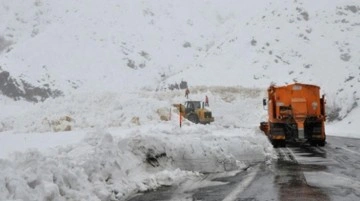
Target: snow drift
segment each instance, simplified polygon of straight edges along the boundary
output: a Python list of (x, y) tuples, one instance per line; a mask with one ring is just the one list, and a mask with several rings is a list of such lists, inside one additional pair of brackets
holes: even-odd
[(5, 199), (38, 200), (123, 200), (130, 195), (136, 192), (154, 189), (162, 185), (173, 185), (194, 177), (202, 177), (201, 173), (230, 171), (245, 168), (252, 163), (272, 159), (271, 146), (261, 133), (252, 134), (248, 133), (234, 135), (234, 132), (241, 132), (241, 130), (230, 130), (227, 134), (221, 128), (200, 126), (189, 127), (185, 132), (177, 127), (165, 123), (160, 129), (156, 127), (140, 130), (134, 129), (127, 135), (123, 135), (121, 128), (108, 133), (102, 130), (89, 132), (80, 143), (54, 148), (50, 152), (44, 153), (34, 150), (23, 153), (13, 153), (10, 160), (1, 158), (0, 165), (0, 198)]

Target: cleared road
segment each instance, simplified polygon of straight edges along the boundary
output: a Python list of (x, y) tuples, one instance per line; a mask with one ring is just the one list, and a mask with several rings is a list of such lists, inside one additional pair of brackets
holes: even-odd
[[(186, 183), (179, 186), (165, 187), (158, 190), (139, 195), (131, 199), (131, 201), (147, 201), (174, 200), (178, 201), (187, 200), (198, 201), (202, 200), (207, 201), (248, 201), (252, 200), (267, 201), (294, 201), (298, 200), (317, 201), (335, 200), (348, 201), (356, 201), (360, 200), (360, 140), (358, 139), (335, 137), (328, 136), (326, 147), (312, 147), (308, 145), (298, 146), (294, 146), (290, 145), (285, 148), (280, 148), (276, 149), (278, 159), (269, 164), (262, 163), (256, 164), (247, 170), (234, 175), (218, 176), (220, 175), (208, 175), (200, 181), (190, 181), (193, 183)], [(211, 186), (199, 185), (205, 181), (212, 181)], [(197, 188), (189, 188), (189, 186), (200, 186)], [(217, 186), (212, 182), (218, 182)]]

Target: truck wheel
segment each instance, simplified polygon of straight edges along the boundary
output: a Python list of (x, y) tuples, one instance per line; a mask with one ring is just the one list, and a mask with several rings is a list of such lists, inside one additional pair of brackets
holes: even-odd
[(286, 141), (285, 140), (281, 140), (280, 143), (280, 147), (286, 147)]
[(310, 141), (310, 145), (313, 146), (318, 146), (322, 147), (325, 146), (325, 141)]
[(272, 140), (271, 142), (274, 148), (282, 147), (286, 147), (286, 141), (284, 140)]
[(199, 123), (199, 119), (198, 118), (195, 114), (192, 114), (188, 116), (188, 120), (196, 124), (198, 124)]
[(275, 141), (273, 141), (271, 142), (274, 148), (278, 148), (278, 143)]
[(310, 145), (313, 146), (317, 146), (318, 143), (315, 141), (310, 141)]
[(321, 141), (319, 142), (318, 143), (318, 144), (320, 147), (324, 147), (325, 145), (325, 141)]

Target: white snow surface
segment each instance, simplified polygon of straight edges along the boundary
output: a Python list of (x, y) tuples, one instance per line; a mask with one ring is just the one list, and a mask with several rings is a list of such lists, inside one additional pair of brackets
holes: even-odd
[[(215, 87), (211, 88), (197, 87), (192, 90), (191, 98), (196, 99), (204, 98), (206, 93), (210, 98), (210, 105), (217, 121), (209, 125), (196, 125), (184, 120), (181, 129), (179, 125), (179, 117), (176, 110), (170, 104), (185, 101), (183, 91), (140, 91), (136, 93), (122, 93), (106, 92), (99, 94), (80, 93), (76, 95), (53, 99), (37, 104), (18, 102), (11, 107), (15, 113), (9, 114), (3, 122), (3, 131), (0, 135), (0, 187), (0, 198), (14, 200), (124, 200), (136, 192), (154, 189), (162, 185), (173, 185), (202, 177), (204, 173), (239, 171), (256, 162), (269, 161), (274, 157), (272, 146), (258, 128), (257, 119), (264, 115), (264, 111), (257, 101), (262, 94), (261, 90), (238, 87)], [(248, 107), (257, 108), (259, 112), (250, 115)], [(61, 131), (71, 125), (71, 131)], [(70, 117), (71, 121), (66, 121), (64, 117)], [(147, 160), (149, 157), (156, 160), (152, 161)], [(234, 112), (234, 115), (227, 115)]]
[[(360, 190), (360, 182), (353, 178), (340, 176), (325, 172), (305, 172), (304, 174), (306, 178), (307, 184), (311, 186), (323, 188), (326, 188), (332, 191), (339, 191), (342, 193), (343, 197), (339, 197), (334, 199), (343, 200), (354, 200), (358, 199), (356, 198), (360, 193), (359, 188)], [(347, 190), (349, 189), (354, 189), (352, 190)]]
[[(185, 132), (177, 127), (167, 125), (146, 128), (136, 128), (125, 131), (121, 128), (105, 132), (101, 130), (88, 132), (82, 140), (75, 132), (70, 132), (66, 138), (74, 140), (66, 146), (60, 146), (42, 152), (34, 148), (22, 153), (17, 152), (10, 155), (11, 160), (1, 159), (0, 181), (1, 185), (0, 196), (3, 199), (38, 200), (110, 200), (114, 199), (123, 200), (134, 192), (154, 189), (162, 185), (173, 185), (192, 178), (201, 176), (201, 172), (219, 172), (243, 169), (253, 161), (264, 161), (266, 157), (270, 157), (271, 149), (267, 150), (263, 147), (269, 147), (267, 140), (259, 140), (260, 133), (249, 137), (250, 133), (233, 136), (234, 129), (225, 134), (223, 130), (204, 128), (192, 128), (190, 132)], [(161, 155), (155, 163), (159, 166), (154, 167), (149, 164), (146, 159), (148, 155)]]
[[(40, 87), (45, 86), (63, 91), (64, 96), (38, 103), (30, 103), (23, 100), (15, 101), (0, 94), (0, 200), (124, 200), (133, 193), (156, 188), (162, 185), (170, 185), (201, 177), (203, 173), (240, 170), (255, 162), (271, 160), (274, 156), (272, 148), (265, 137), (258, 129), (259, 122), (267, 118), (261, 102), (270, 83), (281, 85), (297, 81), (319, 85), (326, 96), (328, 113), (336, 115), (338, 120), (328, 123), (325, 128), (328, 135), (360, 137), (356, 127), (360, 123), (359, 94), (360, 56), (359, 29), (360, 2), (355, 0), (282, 1), (278, 2), (267, 0), (246, 1), (230, 0), (205, 0), (199, 1), (185, 0), (163, 1), (133, 0), (129, 1), (71, 0), (58, 1), (54, 0), (0, 0), (0, 71), (8, 71), (12, 77)], [(169, 84), (179, 83), (186, 80), (190, 88), (190, 99), (201, 100), (208, 94), (215, 122), (209, 125), (195, 125), (185, 120), (179, 129), (178, 115), (171, 104), (185, 102), (184, 91), (167, 89)], [(148, 157), (157, 159), (151, 162), (147, 161)]]

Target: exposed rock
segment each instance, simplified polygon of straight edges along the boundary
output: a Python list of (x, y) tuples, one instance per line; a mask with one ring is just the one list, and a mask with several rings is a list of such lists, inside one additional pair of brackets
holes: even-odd
[(191, 47), (191, 43), (189, 42), (185, 42), (183, 45), (184, 48), (187, 48)]
[(309, 15), (308, 12), (304, 11), (305, 12), (301, 12), (300, 15), (302, 15), (303, 19), (306, 21), (310, 20), (309, 19)]
[(71, 131), (73, 126), (74, 119), (68, 116), (64, 116), (54, 120), (50, 120), (46, 118), (43, 120), (43, 124), (48, 124), (49, 128), (50, 126), (54, 132)]
[(33, 86), (25, 81), (21, 80), (19, 81), (11, 77), (9, 72), (5, 71), (1, 71), (3, 72), (0, 72), (0, 92), (4, 95), (15, 100), (24, 99), (31, 102), (37, 102), (46, 100), (46, 99), (51, 97), (55, 98), (64, 94), (59, 90), (52, 90), (49, 88), (42, 88)]
[(354, 13), (358, 13), (356, 12), (360, 11), (360, 7), (358, 7), (354, 5), (349, 5), (345, 7), (345, 10), (348, 10)]
[(340, 55), (341, 60), (345, 61), (346, 62), (350, 60), (351, 59), (351, 55), (347, 54), (349, 53), (345, 53)]
[(252, 39), (251, 41), (251, 45), (254, 46), (256, 46), (257, 42), (255, 39)]

